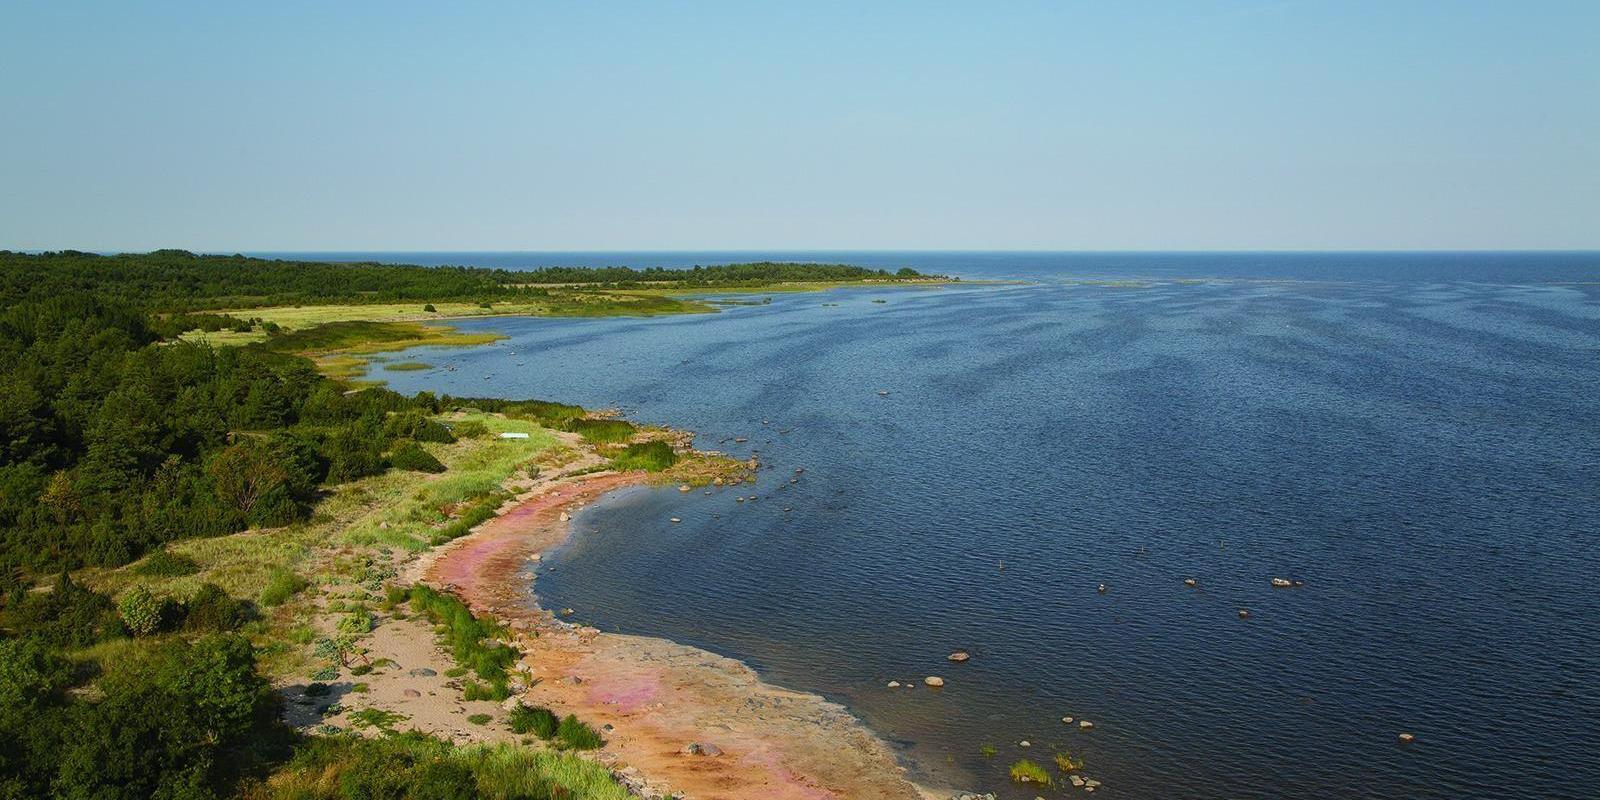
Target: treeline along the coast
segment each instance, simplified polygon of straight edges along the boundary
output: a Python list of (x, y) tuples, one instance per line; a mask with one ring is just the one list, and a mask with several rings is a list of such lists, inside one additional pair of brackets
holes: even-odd
[(37, 254), (0, 251), (0, 299), (7, 303), (74, 292), (114, 293), (147, 308), (170, 311), (279, 305), (406, 301), (493, 301), (542, 296), (549, 285), (590, 286), (601, 288), (712, 288), (815, 281), (842, 282), (923, 278), (907, 267), (894, 273), (838, 264), (761, 263), (702, 266), (684, 270), (619, 267), (593, 268), (562, 267), (525, 271), (452, 266), (432, 267), (369, 263), (329, 263), (196, 254), (180, 250), (161, 250), (143, 254), (100, 255), (69, 250)]

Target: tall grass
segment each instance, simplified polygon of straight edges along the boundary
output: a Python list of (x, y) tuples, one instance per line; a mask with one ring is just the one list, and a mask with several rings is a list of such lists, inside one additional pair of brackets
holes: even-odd
[(560, 721), (556, 731), (555, 737), (565, 748), (577, 750), (585, 750), (596, 749), (603, 746), (605, 742), (599, 733), (585, 723), (579, 720), (573, 715), (569, 714)]
[(622, 470), (642, 470), (654, 472), (670, 469), (677, 462), (677, 456), (669, 444), (660, 440), (640, 443), (630, 444), (620, 453), (613, 457), (613, 463), (616, 468)]
[(571, 419), (564, 426), (566, 430), (577, 433), (588, 442), (599, 444), (622, 443), (631, 440), (637, 431), (636, 427), (626, 421), (611, 419)]

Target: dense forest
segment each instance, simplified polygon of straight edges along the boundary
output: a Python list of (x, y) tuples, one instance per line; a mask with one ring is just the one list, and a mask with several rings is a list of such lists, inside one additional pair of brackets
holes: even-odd
[(552, 268), (524, 271), (449, 266), (433, 267), (366, 263), (333, 263), (260, 259), (242, 256), (200, 255), (180, 250), (161, 250), (143, 254), (101, 255), (72, 250), (34, 254), (0, 250), (0, 305), (78, 292), (96, 294), (115, 293), (151, 310), (172, 311), (281, 305), (405, 301), (495, 301), (542, 295), (545, 286), (581, 284), (607, 288), (677, 287), (692, 288), (736, 287), (795, 281), (852, 281), (921, 278), (920, 274), (908, 268), (893, 273), (837, 264), (758, 263), (697, 267), (686, 270), (609, 268)]

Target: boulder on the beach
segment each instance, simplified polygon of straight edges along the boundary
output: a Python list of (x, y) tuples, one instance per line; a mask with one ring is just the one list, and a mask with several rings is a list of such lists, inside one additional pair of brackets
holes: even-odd
[(965, 651), (958, 650), (947, 656), (947, 660), (958, 663), (968, 661), (970, 658), (970, 654)]
[(720, 748), (713, 744), (708, 743), (692, 742), (684, 747), (682, 752), (687, 755), (704, 756), (711, 757), (720, 756), (723, 752)]
[(409, 698), (421, 698), (421, 692), (415, 689), (408, 689), (403, 690), (403, 696)]
[(435, 677), (438, 673), (436, 671), (429, 668), (416, 668), (409, 671), (408, 674), (413, 677)]
[(567, 512), (564, 511), (559, 514), (558, 519), (562, 522), (566, 522), (570, 521), (571, 517)]
[(924, 682), (927, 686), (934, 687), (942, 687), (945, 683), (944, 679), (938, 676), (929, 676), (924, 678)]

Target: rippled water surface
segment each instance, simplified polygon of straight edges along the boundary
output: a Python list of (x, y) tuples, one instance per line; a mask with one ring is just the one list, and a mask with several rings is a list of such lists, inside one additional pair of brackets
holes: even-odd
[[(814, 257), (1034, 281), (1028, 284), (773, 295), (770, 303), (692, 317), (593, 320), (499, 319), (463, 323), (512, 337), (491, 347), (405, 354), (456, 372), (382, 373), (398, 390), (561, 399), (699, 431), (698, 446), (759, 455), (767, 466), (757, 485), (710, 494), (630, 489), (580, 515), (579, 533), (538, 580), (541, 597), (603, 628), (668, 637), (745, 659), (775, 682), (836, 697), (905, 751), (913, 767), (935, 780), (1027, 798), (1004, 779), (1010, 760), (1069, 749), (1112, 797), (1600, 797), (1600, 255), (1104, 255), (879, 253)], [(717, 263), (729, 255), (621, 256), (435, 256), (451, 263)], [(884, 687), (933, 673), (948, 678), (943, 691)], [(1090, 733), (1062, 724), (1062, 715), (1094, 720)], [(1299, 589), (1271, 589), (1273, 575), (1304, 581)], [(944, 660), (957, 647), (974, 654), (966, 665)]]

